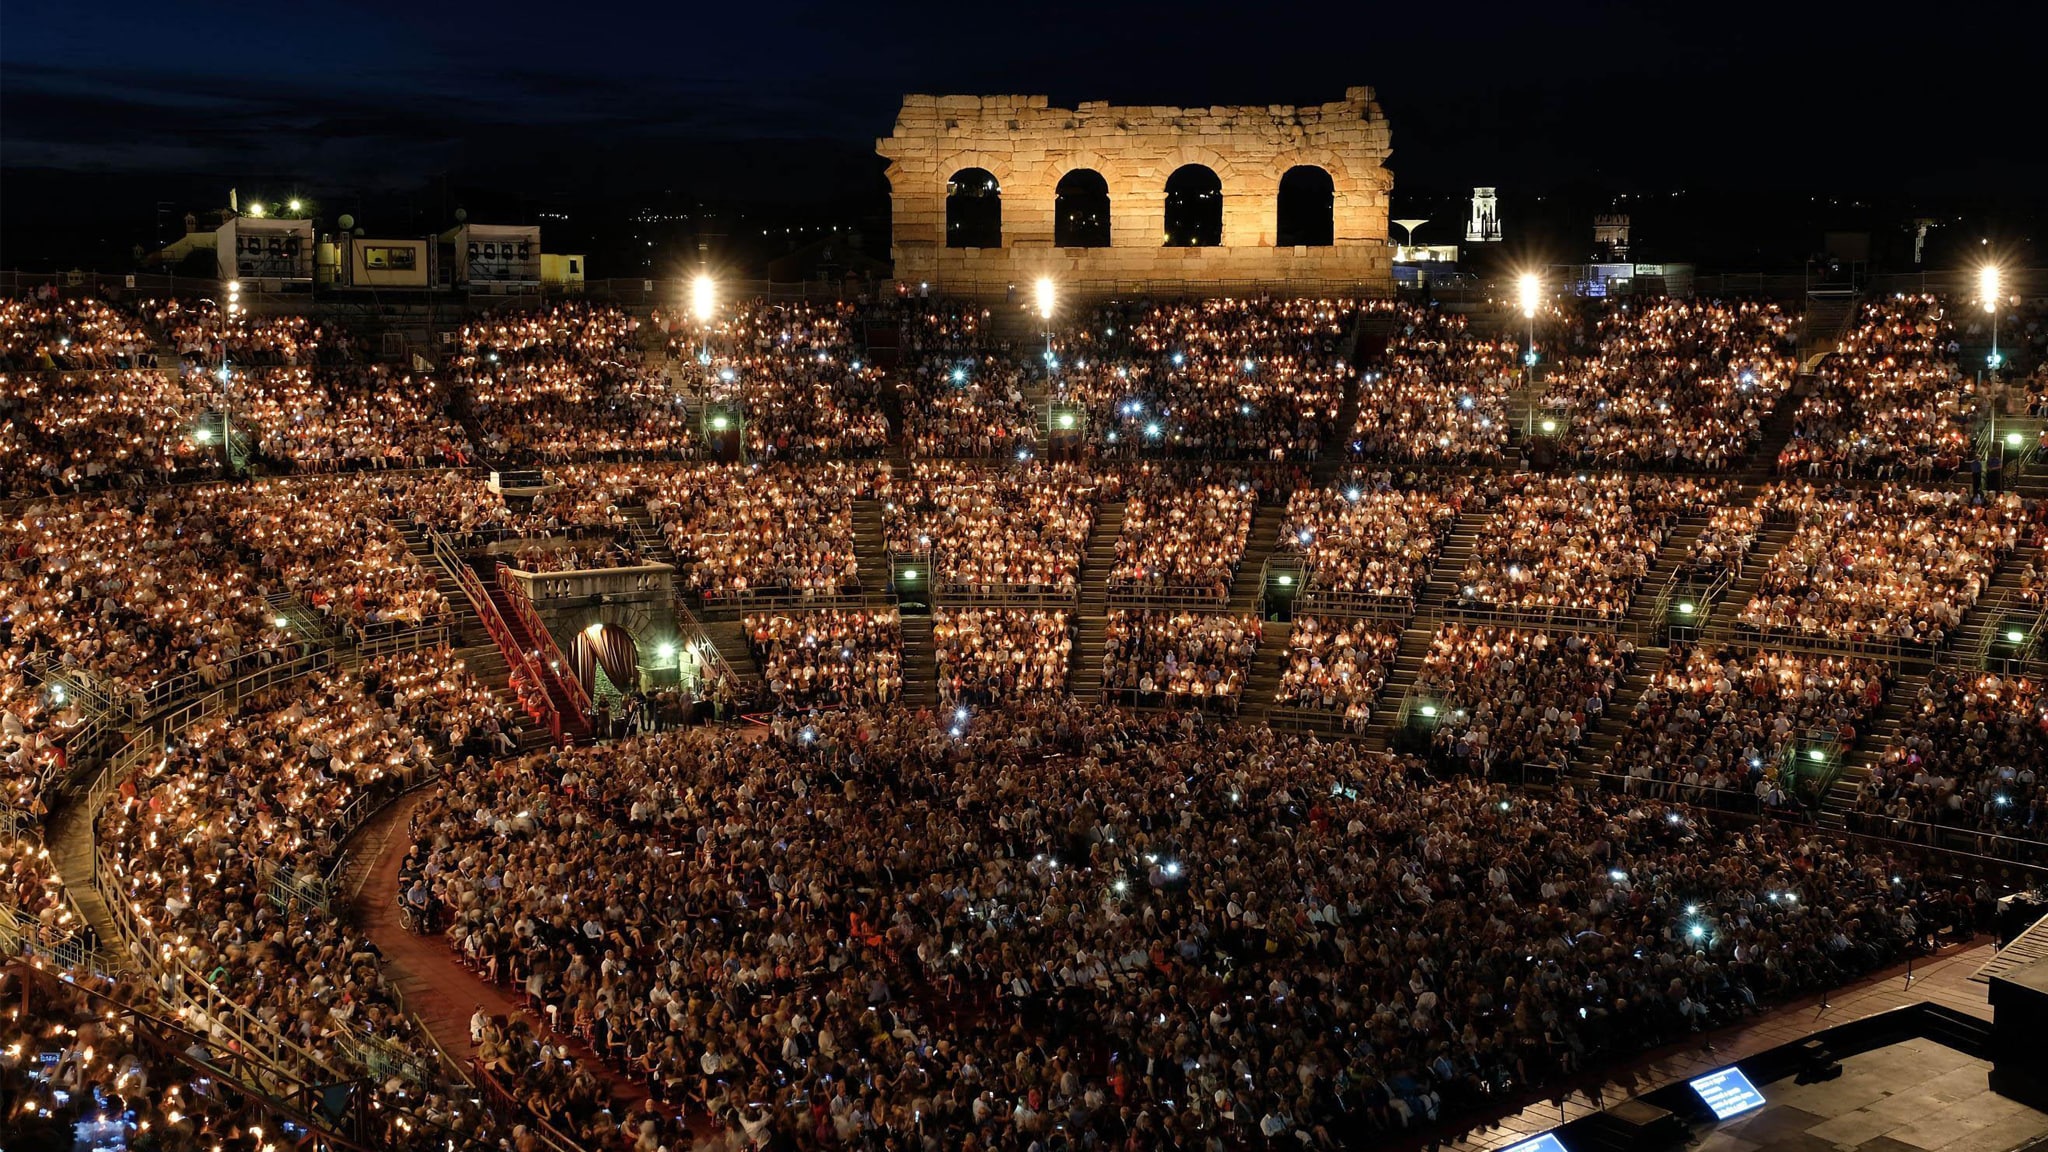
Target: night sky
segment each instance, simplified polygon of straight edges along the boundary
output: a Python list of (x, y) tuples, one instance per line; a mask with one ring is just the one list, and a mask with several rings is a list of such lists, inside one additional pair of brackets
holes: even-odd
[(1496, 183), (1507, 198), (1559, 192), (1723, 199), (1741, 227), (1770, 225), (1762, 194), (1954, 206), (2005, 230), (2030, 228), (2048, 167), (2038, 136), (2037, 33), (2026, 33), (2017, 4), (2003, 18), (1961, 5), (1905, 17), (1832, 5), (1804, 14), (1787, 4), (1223, 4), (867, 4), (387, 3), (16, 3), (0, 7), (0, 244), (0, 265), (39, 256), (51, 245), (124, 239), (162, 203), (180, 212), (224, 202), (226, 186), (274, 196), (295, 190), (332, 200), (396, 194), (430, 218), (456, 187), (517, 188), (519, 196), (624, 203), (663, 192), (724, 200), (872, 209), (884, 189), (872, 151), (904, 92), (1046, 92), (1059, 104), (1090, 98), (1143, 104), (1316, 103), (1360, 82), (1374, 86), (1393, 124), (1397, 199)]

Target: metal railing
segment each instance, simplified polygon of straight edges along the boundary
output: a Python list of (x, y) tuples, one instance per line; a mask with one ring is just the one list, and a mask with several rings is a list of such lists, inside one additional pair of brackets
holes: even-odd
[[(1975, 829), (1893, 817), (1882, 814), (1850, 811), (1844, 814), (1845, 826), (1852, 833), (1865, 838), (1908, 844), (1985, 859), (2048, 867), (2048, 841), (2018, 837)], [(1891, 831), (1872, 831), (1872, 826), (1880, 826)], [(1907, 835), (1896, 834), (1898, 829), (1906, 829)]]
[(451, 626), (446, 617), (427, 622), (385, 621), (350, 630), (350, 640), (357, 656), (371, 658), (449, 645)]
[(1938, 650), (1934, 646), (1892, 638), (1872, 637), (1844, 638), (1784, 628), (1764, 628), (1736, 619), (1714, 630), (1743, 642), (1764, 645), (1795, 648), (1829, 654), (1865, 657), (1895, 664), (1926, 664), (1933, 661)]
[(1413, 594), (1386, 595), (1352, 591), (1343, 591), (1316, 587), (1312, 575), (1310, 583), (1296, 598), (1293, 609), (1295, 616), (1305, 615), (1410, 620), (1416, 615), (1417, 601)]
[(559, 746), (565, 743), (563, 720), (547, 690), (547, 680), (537, 658), (519, 643), (502, 617), (481, 580), (441, 533), (428, 533), (432, 548), (445, 569), (451, 573), (473, 605), (486, 630), (505, 658), (515, 680), (523, 679), (526, 691), (518, 691), (515, 683), (515, 697), (528, 714), (547, 727), (554, 743)]
[(831, 589), (755, 588), (698, 593), (698, 599), (707, 610), (722, 609), (848, 609), (865, 607), (868, 597), (862, 584), (855, 579)]
[(496, 581), (519, 620), (541, 652), (539, 659), (548, 665), (545, 670), (562, 690), (567, 700), (580, 716), (588, 716), (592, 710), (592, 703), (578, 676), (562, 673), (566, 658), (534, 607), (525, 587), (509, 574), (514, 570), (501, 562), (495, 567)]
[(1207, 586), (1164, 585), (1136, 582), (1112, 582), (1107, 586), (1106, 603), (1109, 608), (1179, 611), (1213, 611), (1227, 606), (1230, 592)]
[(1545, 631), (1619, 631), (1626, 623), (1626, 613), (1604, 613), (1595, 609), (1563, 607), (1537, 608), (1509, 607), (1493, 603), (1454, 596), (1445, 604), (1443, 617), (1464, 622), (1516, 627)]

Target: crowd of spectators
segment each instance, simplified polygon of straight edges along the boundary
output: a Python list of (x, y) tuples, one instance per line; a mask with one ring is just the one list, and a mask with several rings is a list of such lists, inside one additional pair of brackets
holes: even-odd
[(1410, 721), (1431, 728), (1430, 745), (1433, 757), (1462, 771), (1490, 772), (1534, 764), (1558, 766), (1599, 718), (1635, 657), (1632, 641), (1599, 634), (1567, 634), (1448, 623), (1435, 636), (1415, 681)]
[(156, 342), (138, 316), (106, 301), (84, 296), (65, 296), (50, 289), (24, 297), (0, 297), (0, 368), (10, 372), (32, 370), (64, 372), (155, 367)]
[(945, 706), (999, 704), (1025, 697), (1061, 693), (1066, 685), (1073, 642), (1070, 613), (1061, 609), (941, 608), (933, 612), (932, 629), (940, 703)]
[(934, 581), (964, 586), (983, 594), (1012, 593), (1073, 594), (1099, 503), (1119, 497), (1122, 477), (1114, 471), (1091, 471), (1069, 464), (980, 465), (956, 462), (919, 462), (891, 479), (883, 521), (885, 544), (892, 553), (928, 555)]
[(1973, 498), (1968, 492), (1887, 487), (1869, 489), (1819, 488), (1809, 483), (1785, 481), (1769, 486), (1756, 501), (1770, 520), (1795, 524), (1791, 538), (1772, 558), (1754, 597), (1741, 609), (1738, 624), (1762, 635), (1785, 633), (1844, 641), (1877, 641), (1939, 646), (1990, 583), (1994, 570), (2017, 544), (2023, 530), (2038, 527), (2041, 512), (2012, 494)]
[(1663, 542), (1682, 515), (1704, 515), (1724, 499), (1726, 488), (1714, 480), (1622, 474), (1563, 476), (1519, 474), (1485, 480), (1480, 486), (1493, 510), (1461, 575), (1462, 602), (1529, 612), (1560, 612), (1607, 621), (1624, 616), (1637, 586), (1653, 565)]
[(786, 708), (818, 706), (887, 706), (902, 696), (901, 623), (895, 610), (850, 609), (787, 613), (749, 614), (743, 620), (748, 646), (777, 705)]
[(1931, 295), (1900, 295), (1863, 303), (1856, 327), (1820, 365), (1818, 386), (1796, 409), (1793, 435), (1777, 458), (1779, 471), (1817, 477), (1858, 476), (1926, 481), (1945, 478), (1963, 464), (1969, 453), (1969, 429), (1980, 405), (1976, 386), (1957, 366), (1953, 319), (1943, 301)]
[(1140, 705), (1212, 708), (1233, 714), (1240, 706), (1244, 683), (1264, 627), (1257, 616), (1142, 610), (1112, 610), (1106, 619), (1102, 679), (1106, 699)]
[(261, 480), (244, 485), (203, 490), (196, 495), (219, 515), (235, 547), (256, 557), (263, 572), (276, 574), (286, 589), (339, 628), (360, 635), (375, 627), (412, 627), (442, 622), (451, 611), (436, 585), (436, 577), (416, 561), (402, 536), (385, 521), (383, 511), (389, 499), (376, 473), (336, 478)]
[[(0, 1029), (0, 1132), (21, 1149), (134, 1149), (140, 1152), (250, 1152), (277, 1147), (284, 1120), (222, 1079), (202, 1074), (177, 1058), (170, 1046), (185, 1039), (154, 1015), (155, 1003), (147, 984), (99, 975), (86, 968), (41, 968), (20, 964), (0, 971), (0, 993), (12, 1007)], [(141, 1031), (137, 1013), (151, 1013)], [(193, 1056), (212, 1055), (202, 1046)]]
[[(2036, 841), (2048, 840), (2048, 708), (2038, 680), (1990, 672), (1975, 672), (1936, 667), (1918, 693), (1898, 733), (1860, 789), (1852, 819), (1858, 830), (1891, 838), (1930, 842), (1935, 828)], [(1978, 850), (2001, 855), (2010, 854), (1997, 840), (1986, 840)]]
[[(773, 461), (808, 458), (876, 456), (886, 449), (890, 427), (881, 405), (883, 371), (863, 361), (856, 342), (857, 310), (852, 303), (772, 303), (753, 300), (711, 332), (707, 350), (687, 359), (690, 341), (672, 334), (669, 353), (687, 357), (678, 369), (679, 379), (696, 381), (698, 394), (715, 419), (740, 419), (744, 426), (744, 445), (749, 459)], [(723, 447), (725, 432), (714, 424), (713, 446)]]
[(677, 557), (683, 586), (708, 600), (738, 597), (751, 593), (833, 594), (858, 586), (858, 564), (854, 552), (852, 509), (854, 498), (872, 493), (877, 480), (867, 466), (832, 462), (799, 467), (788, 464), (713, 465), (647, 471), (645, 500), (650, 517), (660, 526)]
[(1466, 477), (1380, 474), (1355, 476), (1333, 487), (1300, 488), (1290, 497), (1278, 540), (1280, 551), (1299, 553), (1308, 568), (1307, 589), (1348, 597), (1400, 599), (1420, 594), (1442, 545), (1461, 511), (1475, 503), (1472, 482)]
[[(253, 425), (256, 449), (263, 455), (297, 471), (330, 471), (360, 468), (413, 468), (437, 465), (466, 465), (475, 451), (459, 421), (446, 413), (446, 399), (435, 379), (377, 365), (344, 365), (323, 367), (230, 368), (225, 397), (212, 402), (229, 413), (237, 425)], [(187, 374), (190, 384), (202, 385), (217, 378), (209, 368)]]
[(267, 367), (349, 363), (357, 359), (354, 339), (345, 328), (301, 314), (239, 315), (230, 318), (210, 300), (182, 300), (173, 298), (143, 305), (142, 314), (161, 331), (180, 359), (210, 370), (224, 357), (231, 365)]
[(665, 372), (644, 362), (639, 320), (620, 308), (565, 300), (543, 308), (499, 311), (462, 327), (450, 366), (451, 385), (463, 395), (494, 459), (553, 463), (604, 458), (679, 458), (696, 452), (696, 428), (684, 395), (671, 387)]
[(1681, 561), (1675, 578), (1679, 581), (1710, 582), (1725, 576), (1731, 581), (1738, 580), (1765, 522), (1765, 509), (1759, 502), (1725, 505), (1715, 509)]
[(1772, 808), (1816, 804), (1829, 769), (1839, 767), (1839, 749), (1850, 748), (1882, 701), (1896, 669), (1876, 661), (1850, 657), (1774, 652), (1747, 645), (1674, 645), (1665, 664), (1645, 687), (1603, 771), (1630, 779), (1631, 785), (1694, 802), (1711, 801), (1706, 792), (1745, 794)]
[(903, 441), (909, 454), (918, 457), (1036, 456), (1044, 413), (1034, 410), (1025, 398), (1026, 375), (1035, 369), (1029, 358), (994, 338), (992, 311), (973, 301), (911, 299), (900, 310), (902, 365), (896, 383), (904, 416)]
[(1055, 404), (1083, 409), (1099, 449), (1110, 452), (1294, 460), (1311, 459), (1333, 435), (1350, 373), (1347, 344), (1359, 307), (1355, 301), (1336, 299), (1222, 299), (1172, 302), (1136, 301), (1099, 306), (1083, 323), (1061, 334), (1055, 345), (1052, 394)]
[(1109, 578), (1111, 589), (1222, 601), (1226, 599), (1243, 555), (1259, 494), (1247, 479), (1226, 468), (1186, 472), (1170, 467), (1145, 466), (1127, 478), (1124, 517)]
[(1514, 338), (1474, 335), (1467, 315), (1402, 302), (1391, 307), (1395, 330), (1358, 381), (1358, 416), (1351, 434), (1350, 452), (1364, 458), (1405, 462), (1484, 463), (1501, 459), (1510, 434), (1509, 394), (1521, 385), (1520, 346)]
[(126, 699), (189, 674), (212, 682), (254, 662), (271, 661), (296, 642), (275, 624), (256, 565), (237, 550), (221, 504), (196, 489), (173, 489), (127, 499), (89, 497), (33, 504), (0, 521), (0, 642), (12, 656), (50, 658), (101, 677)]
[(0, 499), (169, 482), (214, 474), (218, 466), (217, 446), (206, 441), (195, 421), (205, 402), (172, 372), (142, 369), (0, 372)]
[(1375, 702), (1393, 664), (1400, 640), (1399, 625), (1381, 620), (1297, 616), (1292, 621), (1287, 652), (1273, 702), (1275, 707), (1320, 712), (1340, 717), (1346, 730), (1362, 733), (1370, 723)]
[[(99, 813), (95, 837), (107, 866), (101, 877), (134, 958), (152, 971), (164, 993), (205, 997), (211, 1011), (190, 1016), (216, 1042), (275, 1035), (342, 1079), (365, 1075), (365, 1050), (432, 1051), (425, 1033), (403, 1012), (378, 966), (379, 951), (363, 933), (338, 915), (328, 878), (340, 856), (342, 837), (380, 802), (432, 772), (439, 757), (501, 757), (515, 750), (518, 733), (509, 707), (477, 683), (444, 647), (382, 657), (266, 691), (178, 733)], [(421, 1088), (393, 1076), (384, 1088), (422, 1106)]]
[(1465, 1114), (1504, 1092), (1542, 1088), (1597, 1061), (1688, 1036), (1915, 953), (1934, 932), (1971, 929), (1970, 895), (1923, 885), (1907, 867), (1773, 823), (1725, 830), (1668, 804), (1615, 794), (1523, 795), (1470, 779), (1434, 781), (1383, 755), (1266, 730), (1047, 702), (953, 724), (908, 712), (826, 714), (779, 724), (767, 741), (702, 729), (462, 770), (422, 810), (409, 864), (448, 914), (450, 943), (481, 970), (520, 986), (563, 1033), (576, 1032), (669, 1105), (733, 1138), (788, 1147), (1043, 1147), (1055, 1132), (1076, 1146), (1345, 1147)]
[(1791, 386), (1797, 371), (1792, 333), (1794, 318), (1769, 302), (1662, 298), (1646, 302), (1627, 301), (1607, 306), (1591, 318), (1591, 332), (1581, 338), (1587, 354), (1567, 357), (1544, 381), (1540, 409), (1565, 416), (1564, 445), (1584, 462), (1646, 467), (1723, 470), (1741, 462), (1759, 443), (1763, 423)]

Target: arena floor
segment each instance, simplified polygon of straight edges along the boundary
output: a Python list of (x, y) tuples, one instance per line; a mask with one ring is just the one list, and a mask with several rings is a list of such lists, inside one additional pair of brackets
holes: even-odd
[[(1445, 1145), (1451, 1152), (1493, 1152), (1653, 1089), (1717, 1069), (1745, 1057), (1866, 1016), (1928, 1001), (1987, 1020), (1992, 1019), (1986, 985), (1970, 978), (1997, 951), (1988, 938), (1976, 946), (1951, 950), (1931, 961), (1914, 965), (1909, 987), (1904, 965), (1827, 996), (1800, 1001), (1746, 1024), (1703, 1036), (1699, 1043), (1667, 1048), (1575, 1089), (1561, 1100), (1541, 1102)], [(1855, 1088), (1840, 1097), (1827, 1090), (1867, 1082), (1873, 1073), (1859, 1072), (1866, 1060), (1880, 1060), (1920, 1044), (1943, 1056), (1919, 1062), (1909, 1052), (1899, 1064), (1877, 1064), (1887, 1085), (1912, 1084), (1911, 1094), (1954, 1093), (1954, 1085), (1929, 1074), (1945, 1075), (1967, 1064), (1975, 1068), (1977, 1091), (1994, 1101), (1983, 1085), (1990, 1066), (1922, 1039), (1844, 1060), (1844, 1077), (1830, 1083), (1800, 1086), (1786, 1080), (1766, 1088), (1772, 1105), (1755, 1117), (1723, 1125), (1701, 1147), (1704, 1152), (1745, 1152), (1762, 1147), (1787, 1147), (1818, 1152), (1837, 1147), (1837, 1140), (1779, 1143), (1780, 1127), (1763, 1127), (1744, 1140), (1738, 1130), (1782, 1109), (1804, 1116), (1811, 1127), (1883, 1102), (1876, 1096), (1857, 1097)], [(1950, 1144), (1918, 1144), (1902, 1139), (1899, 1144), (1840, 1142), (1842, 1148), (1950, 1148)], [(1953, 1152), (2002, 1152), (2024, 1141), (2017, 1137), (2006, 1144), (1956, 1143)], [(2044, 1132), (2048, 1132), (2048, 1116), (2029, 1112)], [(1925, 1104), (1910, 1114), (1924, 1119)], [(1791, 1125), (1797, 1117), (1772, 1123)]]

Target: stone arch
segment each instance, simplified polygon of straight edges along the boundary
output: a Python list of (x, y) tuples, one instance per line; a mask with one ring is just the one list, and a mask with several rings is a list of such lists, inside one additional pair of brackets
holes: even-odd
[(1110, 190), (1106, 178), (1094, 168), (1077, 167), (1061, 176), (1055, 186), (1054, 246), (1064, 248), (1108, 248), (1112, 243)]
[(1318, 165), (1300, 164), (1289, 168), (1281, 176), (1275, 198), (1275, 245), (1281, 247), (1307, 246), (1316, 247), (1333, 245), (1335, 233), (1335, 183), (1330, 171)]
[(994, 174), (982, 167), (965, 167), (954, 172), (947, 180), (945, 244), (950, 248), (999, 248), (1003, 247), (1001, 186)]
[(1183, 164), (1169, 175), (1164, 186), (1163, 244), (1168, 247), (1214, 247), (1222, 244), (1225, 200), (1221, 176), (1208, 165), (1197, 162)]

